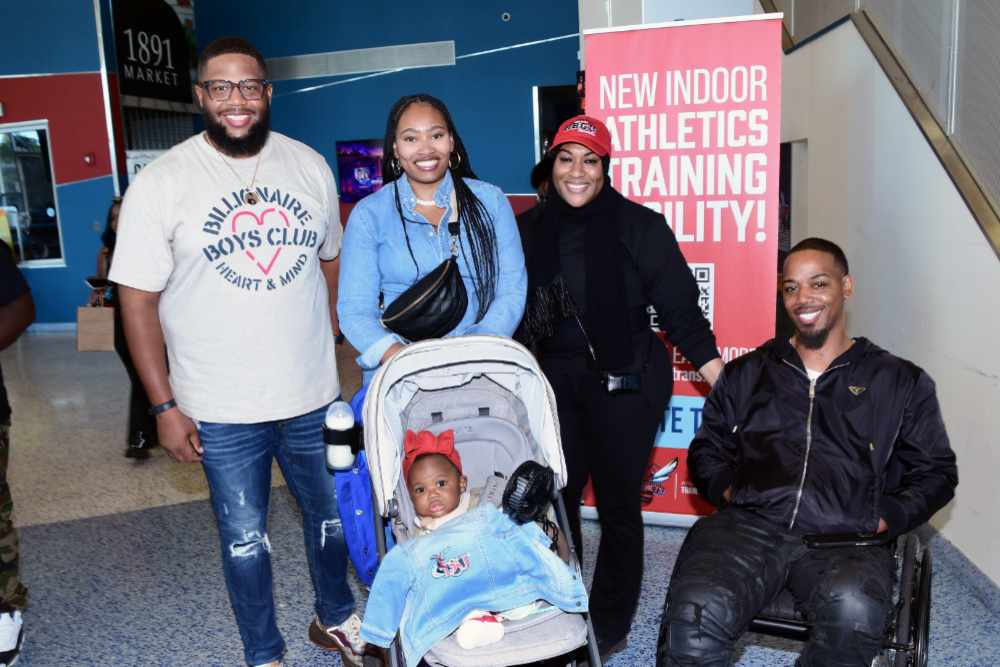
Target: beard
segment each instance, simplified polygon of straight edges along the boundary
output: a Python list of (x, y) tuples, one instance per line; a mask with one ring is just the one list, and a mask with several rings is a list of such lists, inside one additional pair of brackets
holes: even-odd
[(203, 114), (206, 132), (213, 145), (217, 147), (221, 152), (231, 157), (249, 157), (258, 154), (265, 144), (269, 135), (270, 128), (269, 119), (269, 105), (265, 105), (260, 112), (258, 120), (251, 125), (246, 136), (235, 138), (229, 135), (225, 125), (208, 113)]
[(829, 327), (814, 331), (806, 332), (796, 329), (796, 340), (805, 348), (814, 350), (822, 348), (825, 344), (828, 338), (830, 331)]

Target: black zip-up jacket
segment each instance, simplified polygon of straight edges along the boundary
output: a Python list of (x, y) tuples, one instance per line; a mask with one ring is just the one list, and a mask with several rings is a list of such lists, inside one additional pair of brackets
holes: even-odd
[(941, 415), (933, 381), (920, 367), (890, 354), (864, 338), (858, 338), (812, 385), (799, 356), (787, 340), (774, 340), (728, 364), (704, 406), (702, 425), (689, 450), (688, 466), (700, 493), (717, 507), (725, 505), (724, 491), (732, 486), (731, 504), (757, 512), (795, 533), (875, 532), (882, 517), (893, 536), (924, 523), (953, 497), (957, 481), (957, 466)]

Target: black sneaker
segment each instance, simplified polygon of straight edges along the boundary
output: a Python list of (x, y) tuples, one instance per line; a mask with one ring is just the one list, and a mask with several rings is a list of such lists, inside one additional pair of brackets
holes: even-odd
[(23, 622), (20, 610), (9, 612), (0, 613), (0, 667), (10, 667), (16, 663), (23, 643), (24, 635)]

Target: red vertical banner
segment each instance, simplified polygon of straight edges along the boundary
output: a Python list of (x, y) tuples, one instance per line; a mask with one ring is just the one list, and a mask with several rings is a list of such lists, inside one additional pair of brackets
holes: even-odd
[[(747, 352), (774, 335), (778, 218), (780, 117), (781, 15), (754, 16), (585, 32), (586, 113), (606, 122), (612, 137), (611, 181), (624, 196), (664, 214), (699, 285), (701, 307), (715, 332), (724, 361)], [(686, 471), (687, 446), (700, 425), (701, 412), (709, 387), (687, 360), (674, 350), (674, 396), (661, 423), (643, 487), (644, 512), (648, 522), (686, 524), (712, 508), (698, 494)]]

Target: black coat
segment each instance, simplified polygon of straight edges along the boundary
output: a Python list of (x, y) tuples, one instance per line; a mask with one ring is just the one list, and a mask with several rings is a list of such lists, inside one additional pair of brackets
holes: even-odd
[[(719, 356), (714, 334), (699, 305), (699, 290), (689, 267), (669, 226), (662, 215), (614, 193), (617, 204), (616, 218), (607, 222), (617, 226), (619, 238), (628, 260), (623, 268), (625, 291), (621, 296), (630, 313), (651, 304), (656, 311), (660, 329), (664, 331), (669, 341), (697, 368)], [(532, 270), (534, 253), (540, 251), (543, 207), (539, 206), (531, 220), (521, 228), (527, 266)], [(533, 294), (528, 294), (528, 308), (532, 307)], [(523, 342), (533, 343), (522, 336), (517, 336)], [(582, 255), (577, 263), (582, 266)], [(533, 279), (529, 274), (529, 286)]]
[(689, 448), (688, 465), (700, 493), (716, 506), (724, 505), (723, 492), (732, 485), (732, 504), (758, 513), (791, 530), (802, 533), (876, 532), (880, 518), (884, 518), (891, 534), (903, 533), (925, 522), (953, 497), (957, 481), (956, 457), (950, 447), (932, 379), (916, 365), (896, 357), (861, 337), (817, 379), (813, 390), (801, 360), (787, 340), (771, 340), (759, 349), (729, 362), (704, 407), (702, 426)]

